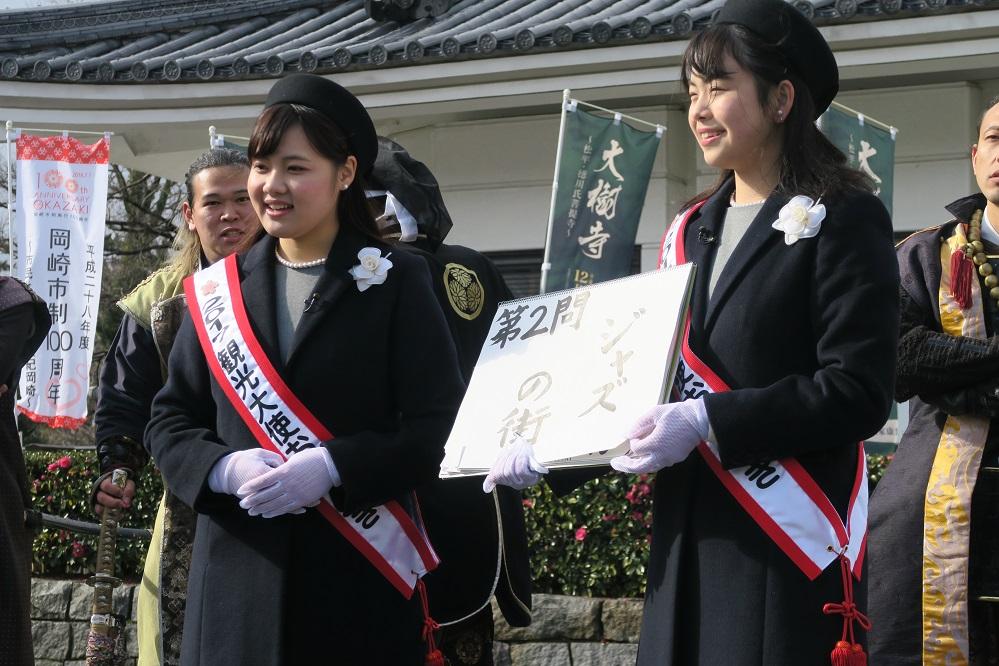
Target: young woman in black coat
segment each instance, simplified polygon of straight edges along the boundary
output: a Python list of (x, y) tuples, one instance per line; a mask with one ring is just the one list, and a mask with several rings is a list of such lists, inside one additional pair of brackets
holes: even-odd
[[(630, 431), (631, 453), (613, 460), (611, 466), (628, 474), (656, 472), (653, 535), (638, 663), (642, 665), (792, 666), (829, 664), (834, 648), (838, 659), (858, 659), (863, 643), (863, 543), (866, 526), (866, 474), (858, 443), (882, 427), (891, 406), (898, 314), (898, 277), (888, 213), (858, 172), (846, 168), (844, 156), (817, 131), (815, 120), (837, 94), (838, 74), (833, 54), (815, 27), (791, 5), (780, 0), (729, 0), (713, 25), (692, 38), (681, 65), (690, 100), (688, 122), (708, 164), (722, 171), (718, 183), (685, 206), (664, 239), (663, 265), (691, 261), (697, 265), (687, 345), (670, 404), (654, 406)], [(825, 513), (807, 514), (805, 502), (779, 501), (758, 512), (744, 495), (744, 483), (763, 503), (809, 485)], [(511, 455), (494, 466), (495, 477), (521, 486), (537, 478), (526, 461)], [(805, 534), (829, 534), (829, 540), (805, 546)], [(779, 513), (788, 510), (801, 522), (796, 526), (781, 521)]]
[[(338, 513), (367, 526), (371, 508), (396, 501), (412, 514), (411, 490), (436, 477), (448, 433), (463, 390), (455, 351), (423, 260), (382, 245), (365, 199), (363, 177), (370, 169), (377, 148), (373, 124), (358, 100), (333, 82), (313, 75), (292, 75), (276, 83), (254, 128), (249, 148), (251, 200), (267, 233), (235, 264), (248, 319), (263, 354), (290, 391), (332, 436), (284, 457), (258, 446), (261, 428), (278, 429), (281, 423), (258, 416), (259, 428), (245, 420), (230, 398), (236, 385), (222, 387), (215, 361), (207, 361), (190, 316), (183, 323), (170, 358), (169, 381), (156, 399), (146, 438), (170, 489), (199, 512), (182, 652), (183, 665), (336, 663), (401, 665), (422, 664), (425, 652), (420, 594), (405, 595), (321, 511), (328, 494)], [(266, 410), (267, 397), (248, 411)], [(241, 390), (257, 388), (248, 381)]]

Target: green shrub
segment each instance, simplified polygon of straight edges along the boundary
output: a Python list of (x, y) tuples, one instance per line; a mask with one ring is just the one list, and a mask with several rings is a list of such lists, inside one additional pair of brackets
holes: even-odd
[[(99, 522), (90, 505), (90, 490), (97, 473), (95, 452), (85, 451), (60, 452), (28, 450), (25, 455), (29, 487), (32, 499), (32, 508), (51, 514), (84, 521)], [(77, 534), (64, 530), (44, 528), (34, 540), (32, 570), (34, 575), (53, 577), (89, 575), (95, 572), (97, 536)], [(162, 493), (162, 487), (159, 475), (148, 470), (140, 481), (133, 505), (122, 517), (121, 526), (151, 529)], [(148, 540), (118, 538), (116, 549), (116, 574), (128, 580), (136, 581), (140, 578)]]
[(642, 596), (645, 585), (645, 574), (651, 530), (652, 485), (649, 476), (609, 474), (586, 484), (558, 501), (545, 483), (525, 491), (525, 513), (535, 592), (613, 597)]
[[(544, 483), (525, 492), (524, 506), (535, 592), (610, 597), (643, 596), (648, 549), (651, 538), (652, 478), (648, 475), (609, 474), (584, 485), (559, 501)], [(26, 457), (33, 507), (50, 514), (97, 522), (89, 504), (90, 488), (97, 471), (93, 452), (28, 452)], [(94, 572), (96, 556), (96, 538), (47, 528), (34, 541), (33, 574), (53, 577), (88, 575)], [(160, 475), (148, 469), (141, 482), (132, 508), (121, 522), (127, 527), (152, 527), (162, 491)], [(148, 542), (143, 539), (119, 539), (116, 562), (118, 575), (129, 580), (139, 580)], [(869, 465), (872, 488), (890, 461), (891, 456), (869, 456)]]

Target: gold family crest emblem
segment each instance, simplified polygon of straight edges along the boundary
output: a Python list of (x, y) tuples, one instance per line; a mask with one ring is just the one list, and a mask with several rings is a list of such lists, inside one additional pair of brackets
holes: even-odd
[(484, 301), (484, 291), (481, 283), (476, 273), (462, 265), (454, 263), (448, 263), (444, 269), (444, 282), (446, 291), (450, 304), (458, 315), (468, 320), (473, 320), (478, 317), (481, 312)]

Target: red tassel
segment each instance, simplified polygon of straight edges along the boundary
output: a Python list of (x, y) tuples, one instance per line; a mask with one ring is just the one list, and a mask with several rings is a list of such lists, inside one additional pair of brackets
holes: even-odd
[(971, 285), (974, 274), (974, 262), (966, 256), (963, 250), (955, 250), (951, 256), (951, 293), (961, 309), (967, 309), (971, 304)]
[(852, 644), (851, 653), (849, 662), (849, 666), (867, 666), (867, 656), (861, 644)]
[(422, 608), (425, 620), (423, 629), (422, 636), (427, 646), (427, 652), (425, 658), (425, 666), (446, 666), (445, 658), (441, 650), (437, 648), (435, 641), (434, 634), (439, 628), (439, 624), (434, 621), (430, 614), (429, 606), (426, 587), (422, 579), (417, 582), (416, 588), (419, 594)]
[(841, 573), (845, 600), (841, 603), (828, 603), (823, 606), (823, 613), (832, 615), (837, 614), (841, 615), (844, 620), (842, 638), (836, 644), (830, 655), (832, 666), (867, 666), (867, 657), (861, 644), (855, 642), (854, 629), (854, 623), (858, 624), (866, 631), (870, 631), (871, 625), (869, 620), (856, 606), (853, 599), (852, 578), (850, 560), (840, 553)]
[(852, 666), (851, 661), (852, 651), (850, 642), (840, 640), (837, 643), (831, 653), (831, 662), (832, 666)]

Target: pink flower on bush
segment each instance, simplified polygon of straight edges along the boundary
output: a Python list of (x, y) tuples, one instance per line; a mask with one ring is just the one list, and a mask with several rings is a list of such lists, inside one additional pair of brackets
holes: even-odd
[(649, 484), (642, 482), (633, 484), (625, 495), (628, 502), (634, 505), (640, 503), (644, 497), (650, 494), (651, 488)]
[(639, 511), (633, 511), (631, 515), (631, 518), (636, 521), (641, 522), (643, 521), (645, 516), (644, 516), (643, 512)]
[(533, 508), (534, 506), (534, 500), (532, 499), (523, 499), (522, 502), (523, 503), (523, 507), (528, 508)]
[(79, 558), (84, 557), (87, 553), (87, 546), (79, 541), (73, 541), (71, 548), (71, 553), (73, 558)]
[(602, 518), (602, 520), (606, 522), (615, 521), (619, 518), (617, 514), (605, 514)]
[(587, 530), (585, 526), (580, 526), (575, 532), (575, 540), (579, 542), (584, 541), (587, 535)]
[(48, 464), (46, 469), (49, 471), (55, 471), (58, 469), (68, 469), (72, 464), (72, 459), (70, 455), (66, 455)]

